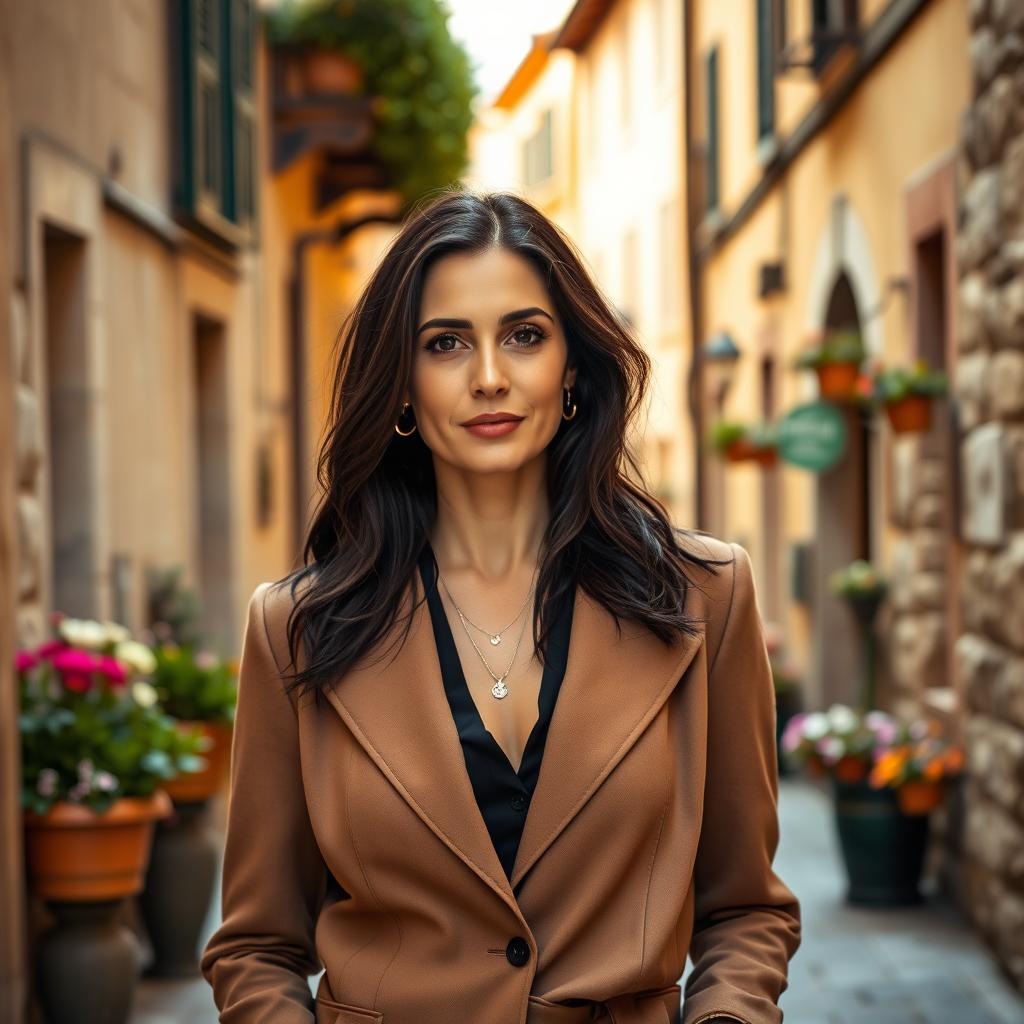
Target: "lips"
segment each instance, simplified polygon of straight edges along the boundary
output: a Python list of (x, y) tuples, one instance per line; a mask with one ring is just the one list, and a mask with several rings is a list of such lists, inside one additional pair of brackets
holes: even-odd
[(517, 422), (524, 417), (509, 413), (498, 412), (481, 414), (463, 423), (465, 427), (482, 424), (509, 422)]

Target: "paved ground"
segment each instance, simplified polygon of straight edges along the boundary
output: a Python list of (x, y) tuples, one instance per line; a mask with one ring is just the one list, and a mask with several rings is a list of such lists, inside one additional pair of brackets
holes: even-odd
[[(802, 902), (804, 941), (790, 965), (790, 986), (780, 999), (786, 1024), (1024, 1024), (1024, 1000), (1016, 994), (954, 907), (934, 897), (918, 907), (886, 910), (849, 907), (843, 901), (845, 886), (827, 795), (812, 783), (784, 778), (780, 785), (781, 842), (775, 866)], [(216, 1024), (217, 1017), (206, 982), (199, 979), (175, 982), (142, 981), (137, 991), (132, 1024)], [(216, 925), (212, 907), (206, 934)]]

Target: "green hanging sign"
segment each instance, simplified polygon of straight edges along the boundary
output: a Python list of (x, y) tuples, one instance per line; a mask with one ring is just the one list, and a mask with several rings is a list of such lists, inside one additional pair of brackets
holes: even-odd
[(779, 456), (786, 462), (814, 472), (823, 472), (836, 464), (846, 451), (847, 443), (847, 429), (844, 417), (834, 404), (826, 401), (817, 401), (794, 407), (778, 423), (778, 444)]

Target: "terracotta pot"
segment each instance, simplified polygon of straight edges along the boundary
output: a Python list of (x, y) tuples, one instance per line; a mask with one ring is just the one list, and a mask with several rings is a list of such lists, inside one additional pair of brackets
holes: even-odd
[(347, 95), (357, 93), (362, 81), (362, 70), (360, 65), (339, 51), (321, 47), (308, 47), (302, 54), (303, 81), (306, 93), (310, 95)]
[(68, 901), (94, 901), (116, 899), (141, 891), (156, 821), (169, 815), (174, 807), (166, 793), (159, 789), (150, 797), (120, 797), (106, 812), (98, 813), (87, 807), (65, 801), (58, 802), (44, 816), (25, 811), (26, 859), (31, 890), (42, 899)]
[(822, 399), (846, 401), (854, 398), (857, 393), (857, 387), (859, 375), (859, 362), (836, 362), (822, 364), (815, 367), (819, 381), (819, 392)]
[(204, 801), (216, 793), (226, 781), (228, 774), (232, 736), (231, 726), (222, 723), (190, 720), (181, 720), (177, 724), (180, 731), (187, 732), (198, 726), (204, 735), (213, 741), (213, 745), (201, 754), (208, 762), (208, 767), (198, 772), (183, 773), (161, 786), (176, 803), (190, 803)]
[(869, 769), (863, 759), (848, 755), (840, 758), (833, 768), (833, 773), (836, 778), (844, 782), (856, 782), (866, 778)]
[(729, 444), (725, 451), (726, 459), (731, 462), (750, 461), (755, 461), (763, 465), (773, 465), (779, 460), (776, 446), (756, 446), (746, 438), (739, 438)]
[(886, 404), (885, 409), (893, 430), (898, 433), (925, 432), (931, 428), (931, 414), (932, 402), (930, 397), (921, 395), (909, 395), (899, 400)]
[(915, 815), (926, 814), (941, 804), (944, 791), (941, 783), (922, 780), (907, 781), (897, 788), (897, 798), (901, 812), (907, 815)]

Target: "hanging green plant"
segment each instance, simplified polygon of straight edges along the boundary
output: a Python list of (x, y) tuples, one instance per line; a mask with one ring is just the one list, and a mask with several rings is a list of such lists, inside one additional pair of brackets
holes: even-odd
[(778, 460), (778, 436), (775, 424), (767, 423), (746, 424), (721, 418), (710, 426), (708, 442), (712, 450), (732, 462), (752, 460), (765, 465), (772, 465)]
[(813, 338), (810, 346), (802, 351), (795, 359), (793, 365), (797, 369), (816, 369), (822, 366), (847, 363), (860, 364), (867, 354), (861, 333), (851, 330), (831, 330)]
[(335, 49), (356, 62), (363, 73), (358, 93), (372, 96), (376, 127), (372, 147), (408, 207), (428, 192), (459, 180), (468, 163), (467, 133), (473, 120), (473, 102), (478, 93), (467, 52), (448, 33), (448, 10), (440, 0), (288, 0), (264, 14), (269, 45), (307, 45)]
[(880, 402), (889, 403), (899, 401), (911, 395), (926, 397), (938, 397), (946, 394), (948, 389), (948, 379), (944, 372), (931, 369), (925, 360), (917, 359), (911, 368), (900, 367), (880, 368), (875, 372), (873, 394)]

